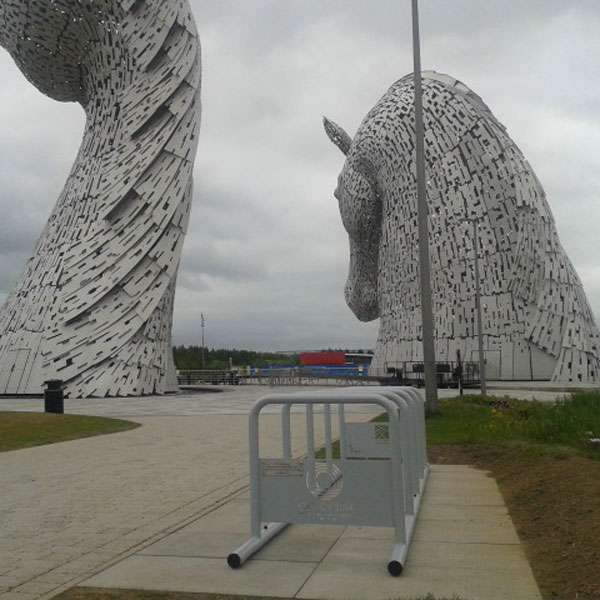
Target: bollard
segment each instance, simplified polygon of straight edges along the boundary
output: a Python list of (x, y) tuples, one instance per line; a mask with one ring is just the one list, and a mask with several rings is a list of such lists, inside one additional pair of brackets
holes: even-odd
[(64, 397), (63, 380), (50, 380), (45, 382), (46, 388), (44, 391), (45, 411), (47, 413), (60, 414), (64, 414)]

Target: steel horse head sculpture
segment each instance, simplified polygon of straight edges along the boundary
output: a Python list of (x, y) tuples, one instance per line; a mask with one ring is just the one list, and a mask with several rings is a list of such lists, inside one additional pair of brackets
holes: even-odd
[(40, 91), (57, 100), (81, 103), (87, 118), (83, 139), (75, 164), (17, 288), (0, 311), (0, 394), (40, 393), (45, 379), (63, 379), (71, 397), (134, 395), (175, 391), (176, 381), (171, 345), (172, 316), (175, 282), (192, 198), (192, 172), (199, 135), (201, 62), (198, 36), (188, 0), (0, 0), (0, 44), (8, 50), (24, 74)]
[[(475, 306), (474, 252), (478, 253), (482, 266), (483, 337), (489, 378), (505, 379), (549, 379), (567, 382), (600, 382), (599, 333), (581, 283), (559, 240), (554, 221), (542, 185), (514, 142), (480, 97), (454, 78), (433, 72), (423, 73), (426, 137), (426, 157), (437, 361), (454, 361), (458, 350), (465, 360), (478, 360)], [(418, 247), (413, 78), (410, 74), (393, 85), (364, 119), (354, 139), (335, 123), (325, 119), (325, 131), (347, 158), (335, 192), (350, 242), (350, 270), (345, 292), (348, 305), (360, 320), (382, 319), (372, 371), (380, 376), (390, 367), (410, 369), (410, 362), (423, 361), (418, 270)], [(473, 248), (472, 219), (479, 223), (479, 248)]]

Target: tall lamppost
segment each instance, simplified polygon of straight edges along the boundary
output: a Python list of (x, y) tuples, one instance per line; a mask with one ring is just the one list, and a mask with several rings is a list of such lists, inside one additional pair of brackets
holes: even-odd
[(414, 85), (415, 91), (414, 100), (415, 116), (418, 216), (419, 248), (419, 264), (421, 299), (424, 368), (426, 399), (427, 406), (430, 411), (436, 411), (438, 402), (437, 385), (437, 372), (435, 355), (434, 332), (434, 320), (433, 316), (429, 243), (428, 210), (426, 192), (425, 156), (424, 133), (423, 100), (420, 46), (418, 0), (412, 0), (413, 47), (414, 55)]
[(204, 371), (205, 367), (205, 321), (206, 323), (205, 317), (203, 313), (201, 313), (201, 329), (202, 333), (201, 340), (201, 354), (202, 368)]
[(463, 218), (463, 222), (472, 223), (473, 227), (473, 243), (475, 287), (475, 296), (477, 324), (478, 342), (479, 366), (481, 394), (487, 397), (487, 386), (485, 362), (483, 338), (481, 295), (480, 273), (479, 262), (479, 240), (478, 223), (482, 217)]

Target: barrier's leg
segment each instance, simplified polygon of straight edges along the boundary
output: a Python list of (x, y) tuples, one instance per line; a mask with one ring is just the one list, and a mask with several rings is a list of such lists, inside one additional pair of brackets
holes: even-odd
[(231, 568), (236, 569), (240, 567), (252, 556), (286, 528), (289, 524), (285, 523), (270, 523), (265, 528), (259, 537), (253, 537), (237, 549), (227, 557), (227, 563)]
[(315, 462), (315, 446), (314, 423), (314, 416), (313, 405), (307, 403), (306, 408), (306, 427), (307, 449), (306, 463), (307, 465), (307, 481), (309, 489), (314, 490), (316, 485)]
[(347, 456), (346, 428), (345, 419), (345, 412), (343, 403), (338, 405), (339, 429), (340, 457), (341, 461), (345, 460)]
[[(254, 554), (287, 527), (288, 523), (271, 523), (262, 528), (260, 476), (259, 433), (258, 414), (252, 413), (249, 420), (249, 446), (251, 509), (251, 538), (227, 557), (227, 563), (231, 568), (236, 569), (240, 567)], [(285, 442), (290, 440), (289, 429), (287, 436), (284, 431), (284, 454), (287, 450)], [(289, 406), (285, 406), (281, 415), (285, 415), (287, 408), (287, 422), (289, 426)], [(282, 417), (284, 423), (286, 418)]]
[(392, 471), (392, 502), (395, 533), (395, 544), (388, 565), (388, 572), (393, 576), (398, 576), (402, 573), (406, 558), (409, 539), (407, 535), (406, 524), (405, 496), (404, 483), (406, 479), (403, 472), (402, 457), (402, 446), (401, 442), (402, 432), (397, 412), (389, 415)]
[(407, 544), (401, 543), (396, 543), (393, 549), (392, 554), (388, 563), (388, 571), (390, 575), (397, 577), (401, 575), (403, 571), (404, 565), (406, 561), (407, 552), (408, 548)]
[(282, 422), (282, 431), (283, 453), (283, 457), (288, 460), (292, 458), (291, 429), (291, 421), (290, 417), (291, 409), (291, 405), (283, 405), (281, 414)]
[(332, 437), (332, 429), (331, 408), (331, 404), (324, 404), (324, 417), (325, 439), (325, 452), (327, 465), (328, 469), (328, 473), (331, 474), (333, 469)]
[(251, 534), (252, 538), (259, 538), (261, 535), (261, 498), (260, 481), (259, 430), (258, 415), (251, 414), (249, 421), (249, 463), (251, 511)]

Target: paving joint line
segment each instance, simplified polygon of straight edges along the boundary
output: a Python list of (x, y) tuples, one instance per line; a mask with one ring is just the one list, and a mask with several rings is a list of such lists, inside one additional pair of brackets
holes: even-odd
[(309, 581), (313, 576), (326, 558), (332, 550), (334, 546), (338, 543), (348, 528), (349, 527), (345, 527), (338, 537), (334, 540), (320, 560), (316, 564), (294, 595), (293, 597), (297, 598)]

